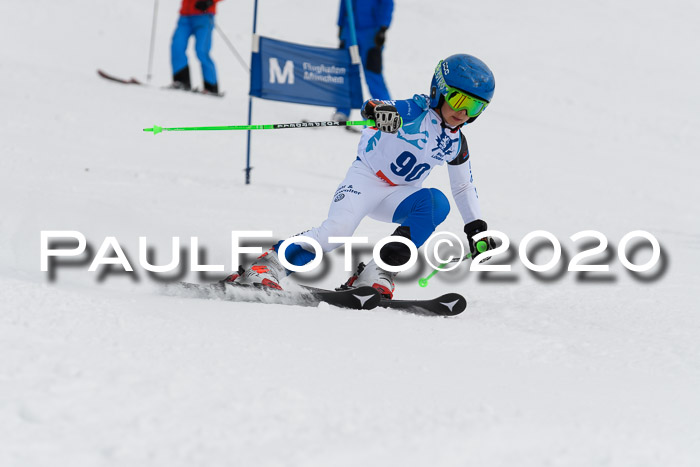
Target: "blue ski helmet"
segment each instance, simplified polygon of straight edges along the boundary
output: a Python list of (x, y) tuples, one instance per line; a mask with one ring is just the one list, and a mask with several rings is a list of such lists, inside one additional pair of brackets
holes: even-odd
[(468, 94), (490, 103), (495, 89), (495, 80), (492, 72), (484, 62), (473, 56), (466, 54), (454, 54), (439, 62), (433, 75), (430, 91), (430, 108), (437, 108), (440, 102), (440, 97), (448, 95), (446, 85), (456, 88)]

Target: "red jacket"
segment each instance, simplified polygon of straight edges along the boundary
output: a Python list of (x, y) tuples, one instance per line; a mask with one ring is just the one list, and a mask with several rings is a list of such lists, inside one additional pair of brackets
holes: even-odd
[(187, 16), (206, 14), (216, 14), (216, 3), (222, 0), (214, 0), (214, 4), (206, 10), (202, 11), (196, 8), (195, 7), (195, 3), (199, 0), (183, 0), (182, 5), (180, 11), (180, 15)]

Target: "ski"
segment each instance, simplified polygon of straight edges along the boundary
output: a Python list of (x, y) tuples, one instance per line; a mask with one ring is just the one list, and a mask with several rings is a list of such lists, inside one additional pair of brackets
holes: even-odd
[[(108, 73), (98, 68), (97, 72), (99, 76), (110, 81), (125, 84), (136, 85), (146, 87), (153, 87), (140, 81), (133, 77), (129, 79), (121, 78)], [(169, 90), (176, 90), (208, 96), (213, 97), (224, 97), (225, 93), (221, 92), (219, 93), (214, 93), (198, 89), (199, 88), (185, 89), (175, 88), (171, 86), (165, 86), (160, 89)]]
[(431, 299), (400, 300), (381, 298), (378, 307), (383, 308), (395, 309), (410, 313), (429, 316), (454, 316), (463, 312), (467, 306), (467, 301), (462, 295), (455, 293), (449, 293), (439, 297)]
[(165, 295), (193, 298), (213, 299), (236, 302), (264, 303), (315, 307), (323, 302), (337, 307), (355, 309), (371, 309), (376, 307), (380, 300), (379, 292), (371, 287), (364, 287), (339, 291), (320, 289), (312, 287), (300, 286), (301, 290), (281, 290), (245, 284), (226, 283), (198, 284), (182, 282), (165, 285)]
[(99, 76), (105, 79), (116, 82), (125, 84), (145, 85), (141, 82), (132, 77), (128, 80), (121, 78), (115, 76), (107, 73), (100, 69), (98, 69), (97, 72)]
[(467, 306), (466, 300), (461, 294), (449, 293), (433, 299), (417, 299), (399, 300), (382, 298), (377, 290), (369, 286), (334, 290), (323, 289), (297, 284), (301, 290), (280, 290), (246, 284), (227, 283), (197, 284), (185, 282), (178, 282), (164, 286), (166, 295), (189, 298), (212, 299), (237, 302), (262, 303), (316, 307), (322, 302), (342, 308), (370, 310), (376, 308), (393, 309), (413, 314), (428, 316), (454, 316), (463, 312)]
[(206, 96), (222, 98), (226, 94), (223, 92), (215, 93), (197, 88), (185, 89), (178, 88), (170, 86), (165, 86), (160, 89), (168, 90), (179, 91), (198, 94)]

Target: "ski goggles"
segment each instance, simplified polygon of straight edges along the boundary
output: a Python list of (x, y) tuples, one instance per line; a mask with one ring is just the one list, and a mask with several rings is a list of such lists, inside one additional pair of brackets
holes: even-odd
[(472, 96), (458, 89), (445, 85), (447, 92), (445, 96), (445, 100), (452, 109), (456, 111), (460, 111), (465, 110), (469, 118), (477, 117), (487, 107), (488, 103), (485, 101)]

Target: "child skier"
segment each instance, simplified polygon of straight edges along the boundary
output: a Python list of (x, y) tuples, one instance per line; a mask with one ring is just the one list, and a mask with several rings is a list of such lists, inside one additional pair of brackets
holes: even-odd
[[(488, 229), (487, 224), (482, 220), (477, 193), (473, 181), (466, 139), (460, 130), (463, 125), (471, 123), (482, 113), (492, 99), (495, 83), (492, 71), (480, 60), (467, 54), (457, 54), (440, 61), (435, 69), (430, 88), (430, 96), (416, 95), (410, 100), (392, 101), (367, 100), (362, 109), (363, 118), (376, 120), (376, 127), (363, 130), (357, 157), (333, 196), (327, 219), (319, 226), (303, 233), (318, 242), (325, 253), (341, 245), (328, 242), (329, 237), (351, 236), (366, 215), (380, 221), (401, 224), (392, 234), (410, 239), (418, 249), (446, 218), (450, 208), (448, 200), (442, 192), (434, 188), (421, 188), (422, 183), (434, 167), (447, 162), (453, 198), (465, 223), (464, 229), (473, 258), (480, 254), (474, 245), (473, 236)], [(248, 269), (228, 277), (225, 281), (258, 285), (281, 289), (280, 280), (290, 273), (281, 264), (278, 255), (279, 242), (255, 261)], [(345, 283), (351, 287), (371, 285), (387, 298), (393, 297), (395, 273), (383, 270), (372, 260)], [(380, 251), (380, 257), (387, 265), (398, 266), (405, 264), (410, 258), (410, 249), (401, 242), (389, 242)], [(316, 255), (299, 244), (291, 244), (284, 253), (288, 262), (297, 266), (309, 263)], [(494, 240), (486, 237), (487, 250), (495, 247)]]

